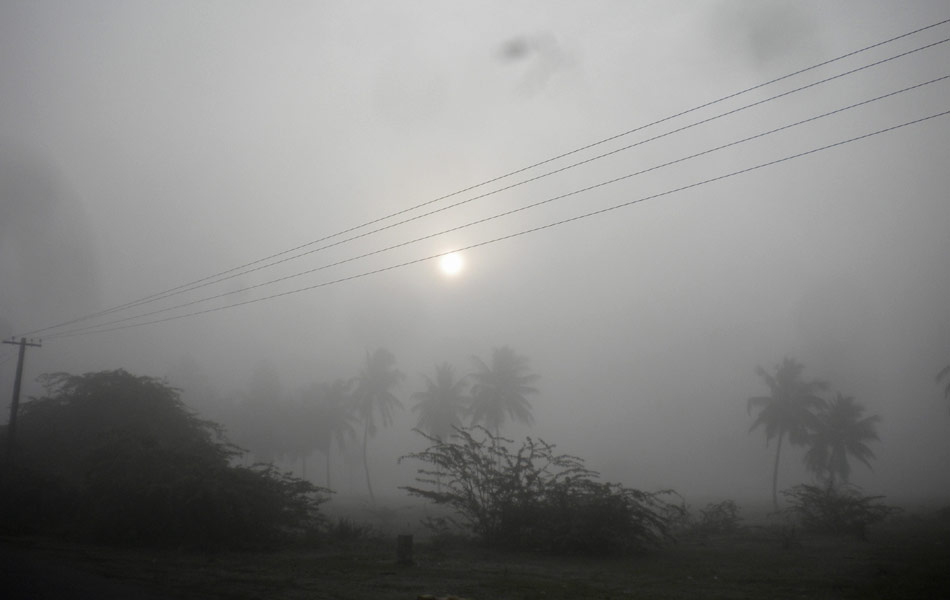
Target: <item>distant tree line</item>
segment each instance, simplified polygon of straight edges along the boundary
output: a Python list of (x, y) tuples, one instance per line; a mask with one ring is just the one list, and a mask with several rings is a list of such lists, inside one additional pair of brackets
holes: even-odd
[[(405, 374), (397, 368), (396, 358), (389, 350), (381, 348), (366, 354), (356, 376), (312, 385), (304, 389), (293, 399), (286, 398), (273, 374), (263, 372), (256, 377), (228, 420), (233, 431), (235, 442), (263, 462), (287, 460), (300, 464), (300, 475), (306, 479), (306, 460), (315, 452), (322, 454), (325, 462), (325, 485), (332, 489), (331, 456), (354, 444), (359, 445), (368, 496), (375, 501), (369, 463), (369, 442), (381, 428), (392, 426), (395, 412), (405, 408), (396, 393), (405, 380)], [(528, 397), (539, 392), (534, 386), (539, 377), (530, 370), (528, 359), (507, 346), (494, 348), (488, 362), (473, 356), (473, 372), (459, 376), (454, 366), (447, 363), (437, 364), (432, 375), (422, 374), (423, 389), (411, 394), (418, 429), (438, 439), (446, 439), (457, 427), (483, 425), (497, 436), (505, 422), (514, 421), (529, 424), (534, 421)]]

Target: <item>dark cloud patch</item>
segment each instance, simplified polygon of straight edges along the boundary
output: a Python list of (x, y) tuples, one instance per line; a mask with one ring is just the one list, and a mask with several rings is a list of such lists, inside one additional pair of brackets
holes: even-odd
[(498, 56), (503, 63), (513, 66), (517, 65), (522, 71), (518, 90), (523, 94), (532, 95), (544, 89), (555, 74), (571, 65), (569, 54), (555, 35), (549, 32), (542, 32), (537, 34), (515, 36), (503, 42), (498, 50)]
[(817, 21), (814, 15), (798, 5), (784, 2), (736, 2), (731, 0), (717, 5), (712, 20), (714, 35), (725, 42), (719, 47), (728, 48), (744, 57), (756, 68), (769, 68), (783, 65), (809, 62), (820, 55), (822, 43)]

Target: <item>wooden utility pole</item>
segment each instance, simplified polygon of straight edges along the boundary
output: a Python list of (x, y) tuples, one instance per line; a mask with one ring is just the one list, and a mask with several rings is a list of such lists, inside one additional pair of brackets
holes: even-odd
[(23, 367), (25, 355), (26, 346), (41, 347), (41, 340), (28, 340), (25, 338), (20, 338), (19, 342), (13, 339), (3, 341), (4, 344), (19, 345), (18, 359), (13, 392), (10, 415), (7, 431), (7, 455), (8, 461), (12, 464), (14, 453), (15, 436), (20, 393)]

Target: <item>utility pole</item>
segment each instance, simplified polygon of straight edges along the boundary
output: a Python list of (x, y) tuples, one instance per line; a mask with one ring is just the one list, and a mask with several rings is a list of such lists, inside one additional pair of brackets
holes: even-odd
[(26, 346), (41, 347), (41, 340), (29, 340), (21, 337), (19, 341), (12, 339), (3, 341), (4, 344), (19, 345), (18, 360), (14, 384), (10, 415), (7, 432), (7, 458), (11, 465), (13, 461), (16, 426), (23, 368), (25, 355)]

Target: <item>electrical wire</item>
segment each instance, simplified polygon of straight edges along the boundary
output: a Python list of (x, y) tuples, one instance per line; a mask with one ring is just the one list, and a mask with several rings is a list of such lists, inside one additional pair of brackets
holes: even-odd
[[(306, 243), (218, 273), (126, 303), (42, 328), (29, 331), (22, 335), (34, 335), (152, 302), (210, 285), (278, 264), (356, 239), (496, 193), (510, 189), (616, 153), (647, 142), (642, 142), (585, 160), (453, 205), (323, 247), (251, 269), (248, 268), (381, 222), (455, 196), (459, 195), (623, 137), (798, 75), (945, 24), (950, 23), (950, 19), (946, 19), (876, 43), (733, 93), (643, 125), (495, 177), (465, 188), (360, 224)], [(845, 73), (778, 95), (774, 99), (855, 72), (944, 43), (945, 39)], [(765, 100), (715, 117), (724, 116), (769, 100)], [(664, 135), (671, 135), (686, 128), (680, 128)], [(691, 125), (695, 126), (713, 119), (707, 119)]]
[(393, 250), (419, 242), (508, 216), (612, 184), (709, 154), (831, 116), (948, 79), (950, 74), (910, 86), (792, 123), (683, 157), (566, 193), (454, 227), (335, 262), (257, 284), (149, 312), (72, 330), (68, 333), (81, 332), (152, 316), (268, 286), (285, 281)]
[[(796, 93), (909, 55), (950, 41), (950, 37), (939, 41), (796, 88), (678, 128), (640, 141), (506, 186), (406, 219), (285, 258), (183, 289), (162, 295), (157, 295), (145, 301), (129, 305), (125, 309), (132, 308), (206, 287), (281, 264), (353, 241), (360, 239), (442, 212), (452, 209), (489, 196), (510, 190), (571, 169), (690, 129)], [(261, 286), (254, 286), (228, 292), (214, 297), (234, 294)], [(939, 79), (915, 86), (893, 93), (899, 93), (941, 80)], [(169, 309), (164, 309), (149, 314), (155, 314)], [(861, 104), (860, 103), (846, 108), (852, 108)], [(870, 101), (882, 99), (885, 95)], [(187, 304), (193, 304), (202, 300)]]
[(144, 313), (72, 330), (67, 333), (77, 333), (148, 317), (272, 285), (403, 247), (426, 240), (552, 203), (552, 202), (577, 195), (715, 152), (809, 123), (850, 110), (948, 79), (950, 75), (940, 77), (817, 115), (696, 153), (553, 197), (434, 233), (429, 234), (335, 262), (249, 286)]
[(940, 117), (950, 115), (950, 109), (913, 120), (780, 158), (654, 194), (601, 209), (584, 213), (536, 227), (501, 236), (452, 250), (415, 259), (305, 287), (231, 304), (139, 323), (133, 323), (80, 332), (69, 332), (51, 336), (46, 339), (58, 339), (97, 333), (101, 333), (177, 320), (275, 299), (366, 277), (438, 258), (452, 252), (462, 252), (552, 228), (635, 205), (650, 200), (666, 196), (800, 158), (912, 125), (921, 123)]

